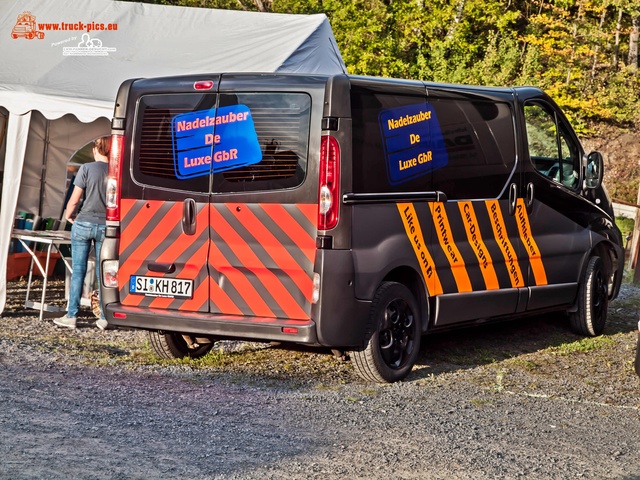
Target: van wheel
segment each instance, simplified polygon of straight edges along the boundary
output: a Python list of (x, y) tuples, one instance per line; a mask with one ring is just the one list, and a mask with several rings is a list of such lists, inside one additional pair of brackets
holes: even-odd
[(148, 334), (149, 341), (153, 350), (159, 357), (167, 359), (177, 359), (187, 357), (194, 358), (198, 358), (203, 356), (209, 352), (213, 346), (214, 342), (199, 344), (189, 345), (180, 333), (172, 332), (167, 332), (149, 331)]
[(600, 257), (594, 256), (589, 259), (585, 273), (579, 288), (577, 311), (569, 313), (570, 324), (572, 329), (575, 333), (587, 336), (595, 336), (599, 335), (603, 332), (606, 321), (608, 305), (608, 293), (606, 277)]
[(401, 284), (393, 282), (384, 282), (378, 289), (371, 306), (369, 321), (369, 327), (363, 347), (355, 351), (350, 351), (350, 357), (356, 373), (367, 381), (382, 383), (399, 381), (406, 377), (411, 371), (419, 353), (421, 333), (420, 329), (419, 310), (415, 299), (409, 289)]

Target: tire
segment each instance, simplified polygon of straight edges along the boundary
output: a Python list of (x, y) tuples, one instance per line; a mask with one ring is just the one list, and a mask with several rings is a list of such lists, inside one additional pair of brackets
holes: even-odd
[(362, 348), (350, 352), (349, 356), (357, 374), (365, 380), (380, 383), (389, 383), (402, 380), (410, 373), (417, 359), (419, 352), (421, 335), (419, 309), (416, 300), (408, 288), (401, 284), (393, 282), (383, 282), (378, 289), (371, 306), (367, 333)]
[(577, 311), (569, 313), (570, 324), (573, 331), (578, 334), (588, 336), (598, 336), (603, 332), (607, 318), (608, 298), (607, 277), (604, 271), (602, 261), (599, 256), (594, 256), (590, 258), (581, 283), (579, 289), (577, 303)]
[(210, 351), (214, 344), (213, 342), (202, 344), (197, 344), (191, 348), (180, 333), (172, 332), (167, 332), (149, 331), (148, 334), (149, 341), (153, 350), (159, 357), (167, 359), (178, 359), (186, 357), (197, 358), (204, 356)]

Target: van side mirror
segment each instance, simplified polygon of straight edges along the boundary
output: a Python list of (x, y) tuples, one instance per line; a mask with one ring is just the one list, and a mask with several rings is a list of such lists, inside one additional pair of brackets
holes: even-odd
[(590, 189), (596, 189), (601, 186), (604, 172), (604, 163), (603, 158), (600, 152), (595, 151), (590, 153), (587, 158), (587, 162), (585, 178), (585, 188)]

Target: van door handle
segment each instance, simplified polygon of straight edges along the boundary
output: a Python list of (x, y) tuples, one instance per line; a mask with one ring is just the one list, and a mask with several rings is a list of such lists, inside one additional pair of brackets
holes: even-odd
[(526, 205), (527, 213), (531, 213), (533, 206), (534, 199), (535, 195), (534, 185), (532, 183), (528, 183), (527, 185), (526, 196)]
[(175, 272), (176, 268), (175, 264), (168, 264), (152, 262), (149, 262), (147, 266), (148, 270), (153, 272), (170, 274)]
[(514, 182), (510, 185), (509, 194), (509, 215), (513, 216), (514, 215), (515, 215), (517, 199), (517, 186)]
[(184, 200), (183, 207), (183, 211), (182, 226), (183, 232), (187, 235), (194, 235), (196, 231), (196, 215), (197, 211), (195, 199), (188, 198)]

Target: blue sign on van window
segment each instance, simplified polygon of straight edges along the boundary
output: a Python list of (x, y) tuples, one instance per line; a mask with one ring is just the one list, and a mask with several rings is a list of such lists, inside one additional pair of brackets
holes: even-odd
[(177, 115), (172, 119), (173, 144), (176, 176), (180, 179), (187, 179), (199, 176), (208, 175), (211, 171), (220, 172), (258, 163), (262, 160), (262, 154), (250, 110), (246, 105), (239, 104), (215, 109), (203, 110)]
[(435, 112), (430, 104), (426, 102), (383, 110), (379, 113), (379, 121), (383, 139), (387, 164), (388, 182), (393, 185), (399, 184), (434, 171), (447, 165), (448, 159), (440, 126)]

